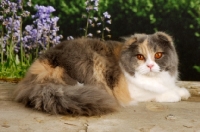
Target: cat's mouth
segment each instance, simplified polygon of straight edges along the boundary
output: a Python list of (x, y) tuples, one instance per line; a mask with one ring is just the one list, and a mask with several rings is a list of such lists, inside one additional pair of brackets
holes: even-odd
[(152, 70), (144, 75), (149, 76), (153, 76), (157, 75), (158, 72), (153, 72)]
[(141, 74), (148, 76), (156, 76), (160, 71), (153, 69), (149, 69), (147, 70), (142, 72), (140, 71)]
[(149, 70), (147, 71), (137, 71), (139, 74), (147, 76), (156, 76), (159, 72), (160, 71)]

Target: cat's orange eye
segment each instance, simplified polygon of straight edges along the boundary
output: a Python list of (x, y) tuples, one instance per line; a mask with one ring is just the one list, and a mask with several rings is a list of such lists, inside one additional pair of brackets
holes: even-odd
[(157, 52), (155, 55), (155, 59), (160, 59), (162, 57), (163, 53), (161, 52)]
[(137, 56), (138, 61), (139, 60), (145, 60), (145, 57), (143, 55), (139, 54)]

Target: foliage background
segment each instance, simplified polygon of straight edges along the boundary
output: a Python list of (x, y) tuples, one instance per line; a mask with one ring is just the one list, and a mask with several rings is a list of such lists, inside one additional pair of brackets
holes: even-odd
[[(179, 66), (180, 72), (180, 76), (181, 80), (200, 80), (200, 74), (194, 68), (195, 64), (200, 66), (200, 0), (100, 0), (99, 11), (97, 15), (99, 15), (106, 11), (110, 13), (112, 17), (111, 34), (113, 40), (120, 40), (120, 36), (127, 36), (131, 34), (138, 33), (148, 33), (150, 34), (156, 31), (163, 31), (173, 36), (176, 46), (179, 57), (180, 64)], [(33, 6), (34, 4), (43, 5), (49, 5), (53, 6), (57, 11), (53, 14), (58, 16), (60, 19), (58, 23), (60, 27), (60, 32), (65, 38), (68, 36), (79, 37), (80, 33), (79, 29), (84, 26), (85, 23), (82, 18), (82, 14), (85, 13), (85, 7), (84, 0), (32, 0)]]

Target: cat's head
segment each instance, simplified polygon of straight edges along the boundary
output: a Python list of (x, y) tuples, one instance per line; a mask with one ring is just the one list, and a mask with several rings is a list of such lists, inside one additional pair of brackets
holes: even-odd
[(120, 62), (124, 70), (130, 74), (130, 75), (134, 75), (136, 72), (140, 74), (147, 75), (152, 75), (160, 73), (160, 72), (165, 71), (169, 72), (171, 76), (177, 76), (178, 70), (177, 72), (178, 63), (178, 59), (177, 54), (175, 48), (173, 44), (173, 41), (171, 37), (165, 33), (161, 32), (156, 32), (158, 33), (148, 35), (146, 34), (136, 34), (127, 39), (123, 48), (121, 54)]

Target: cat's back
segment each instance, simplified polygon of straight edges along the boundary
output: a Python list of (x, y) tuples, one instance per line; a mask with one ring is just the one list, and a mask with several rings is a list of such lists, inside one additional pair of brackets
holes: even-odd
[[(114, 77), (110, 77), (114, 72), (115, 71), (119, 71), (118, 62), (118, 55), (120, 52), (121, 47), (121, 43), (114, 41), (101, 41), (100, 39), (84, 38), (79, 38), (72, 40), (64, 41), (55, 47), (46, 52), (45, 54), (40, 57), (40, 59), (47, 59), (51, 66), (54, 67), (60, 67), (64, 68), (68, 75), (74, 79), (84, 83), (89, 82), (93, 80), (92, 76), (96, 76), (96, 72), (105, 74), (106, 75), (101, 75), (105, 78), (112, 78)], [(117, 75), (114, 74), (114, 76), (119, 76)]]
[(86, 51), (89, 50), (93, 50), (98, 52), (98, 51), (102, 50), (106, 50), (108, 46), (106, 45), (107, 41), (103, 41), (99, 39), (93, 38), (75, 38), (77, 39), (70, 40), (66, 40), (62, 42), (53, 48), (53, 49), (58, 50), (65, 50), (65, 51), (69, 49), (76, 50), (74, 49), (78, 50), (81, 49), (85, 51), (86, 49)]
[(97, 54), (103, 57), (108, 58), (113, 58), (118, 59), (120, 53), (123, 45), (122, 43), (115, 41), (103, 41), (99, 39), (91, 38), (76, 38), (78, 39), (71, 40), (67, 40), (62, 42), (56, 46), (47, 51), (47, 52), (40, 57), (41, 58), (45, 58), (49, 60), (53, 60), (52, 59), (59, 61), (57, 60), (65, 60), (66, 58), (78, 59), (91, 59), (91, 56), (92, 58), (94, 54)]

